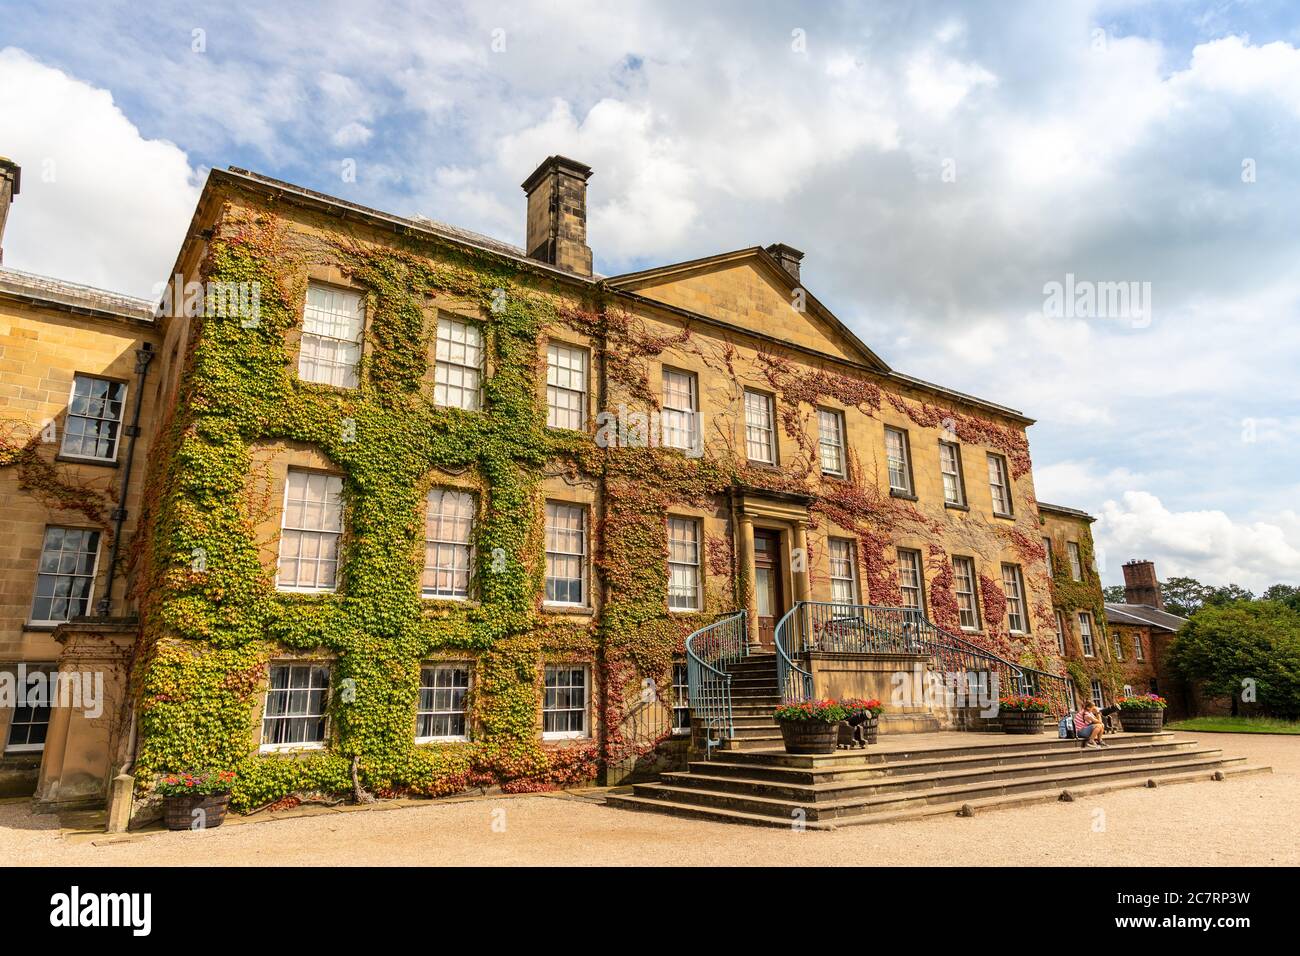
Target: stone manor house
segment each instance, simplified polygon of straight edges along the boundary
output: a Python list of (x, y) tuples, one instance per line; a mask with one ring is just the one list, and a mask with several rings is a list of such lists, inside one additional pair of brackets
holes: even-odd
[[(33, 795), (42, 808), (102, 805), (108, 797), (139, 815), (158, 772), (212, 768), (237, 770), (236, 808), (256, 807), (305, 792), (439, 795), (490, 783), (517, 790), (654, 775), (716, 730), (698, 717), (707, 660), (695, 674), (685, 639), (726, 616), (743, 651), (776, 656), (785, 677), (826, 688), (813, 643), (781, 643), (792, 613), (889, 613), (1046, 694), (1050, 684), (1102, 700), (1156, 686), (1151, 629), (1171, 622), (1117, 618), (1103, 605), (1086, 513), (1037, 501), (1024, 413), (895, 371), (801, 283), (801, 251), (777, 242), (610, 277), (595, 275), (585, 229), (589, 167), (553, 155), (526, 179), (526, 243), (518, 247), (424, 218), (401, 218), (236, 168), (210, 173), (159, 304), (0, 267), (0, 666), (10, 695), (0, 708), (0, 793)], [(925, 704), (896, 709), (890, 733), (943, 724)], [(17, 163), (0, 160), (0, 230), (22, 183)], [(835, 667), (854, 668), (871, 654), (843, 653)]]

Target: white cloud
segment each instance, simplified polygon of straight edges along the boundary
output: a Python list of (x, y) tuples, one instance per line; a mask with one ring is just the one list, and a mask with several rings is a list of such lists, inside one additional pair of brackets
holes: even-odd
[(332, 137), (333, 144), (340, 147), (349, 147), (367, 144), (372, 135), (372, 130), (360, 123), (354, 121), (346, 124), (337, 130)]
[(162, 281), (173, 262), (197, 201), (198, 185), (183, 151), (169, 141), (145, 139), (114, 103), (111, 94), (43, 65), (18, 49), (0, 50), (0, 114), (5, 120), (3, 151), (22, 167), (21, 191), (12, 207), (5, 235), (6, 266), (148, 297), (155, 283)]
[[(1155, 495), (1145, 491), (1128, 491), (1118, 500), (1107, 500), (1093, 532), (1111, 559), (1147, 558), (1155, 561), (1160, 578), (1187, 575), (1212, 584), (1232, 582), (1259, 592), (1273, 583), (1300, 581), (1300, 515), (1290, 509), (1252, 522), (1235, 521), (1222, 511), (1214, 510), (1174, 512), (1167, 509)], [(1118, 578), (1118, 563), (1113, 563), (1107, 578)]]

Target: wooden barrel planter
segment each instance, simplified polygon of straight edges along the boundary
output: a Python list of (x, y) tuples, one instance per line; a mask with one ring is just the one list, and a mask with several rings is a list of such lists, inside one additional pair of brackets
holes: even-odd
[(1119, 715), (1122, 728), (1125, 732), (1136, 733), (1151, 733), (1158, 732), (1162, 729), (1164, 713), (1163, 708), (1139, 709), (1126, 709), (1120, 708)]
[(785, 751), (792, 754), (831, 754), (836, 752), (839, 736), (839, 723), (829, 723), (822, 721), (780, 721), (780, 725)]
[(1032, 735), (1042, 734), (1045, 714), (1038, 711), (1024, 711), (1003, 709), (999, 713), (999, 720), (1002, 731), (1007, 734)]
[[(230, 792), (217, 794), (168, 796), (164, 798), (164, 821), (168, 830), (208, 829), (220, 826), (226, 815), (230, 798)], [(202, 814), (196, 814), (195, 810), (201, 810)]]

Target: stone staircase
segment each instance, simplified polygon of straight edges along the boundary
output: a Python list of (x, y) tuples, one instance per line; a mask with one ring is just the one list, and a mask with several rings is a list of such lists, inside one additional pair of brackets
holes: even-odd
[[(634, 785), (629, 792), (610, 793), (607, 804), (626, 809), (662, 812), (711, 820), (788, 828), (795, 824), (818, 830), (955, 812), (968, 805), (972, 810), (1060, 799), (1065, 789), (1078, 798), (1127, 787), (1225, 779), (1231, 776), (1268, 771), (1171, 733), (1113, 735), (1106, 750), (1081, 750), (1077, 742), (1048, 736), (1022, 737), (969, 734), (900, 735), (871, 748), (825, 755), (790, 755), (782, 750), (779, 730), (769, 716), (776, 696), (755, 664), (738, 668), (733, 690), (737, 736), (708, 760), (691, 761), (688, 771), (664, 773), (658, 782)], [(756, 676), (739, 676), (750, 668)]]
[(782, 699), (779, 692), (775, 654), (758, 653), (725, 665), (725, 669), (732, 677), (731, 687), (734, 736), (723, 740), (720, 750), (730, 752), (783, 748), (781, 732), (772, 715)]

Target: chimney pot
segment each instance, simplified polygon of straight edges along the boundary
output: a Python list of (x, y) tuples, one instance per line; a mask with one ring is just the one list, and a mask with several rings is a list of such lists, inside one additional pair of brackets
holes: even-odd
[(801, 263), (804, 253), (784, 243), (776, 243), (766, 247), (766, 251), (774, 257), (784, 270), (792, 276), (796, 282), (800, 282), (800, 271)]
[(547, 158), (521, 185), (527, 195), (526, 251), (529, 257), (585, 277), (592, 276), (592, 252), (587, 244), (586, 227), (586, 184), (592, 173), (591, 167), (562, 156), (554, 155)]
[(10, 159), (0, 156), (0, 263), (3, 263), (3, 237), (10, 205), (20, 190), (20, 167)]

